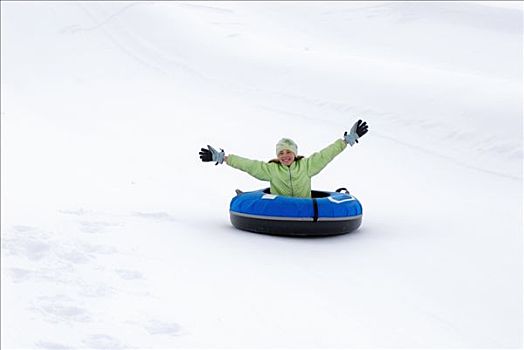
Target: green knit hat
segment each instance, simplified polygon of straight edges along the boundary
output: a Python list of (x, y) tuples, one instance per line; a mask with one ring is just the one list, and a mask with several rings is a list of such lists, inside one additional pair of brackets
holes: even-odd
[(280, 151), (288, 149), (296, 155), (298, 154), (298, 147), (296, 143), (292, 140), (288, 138), (283, 138), (277, 143), (276, 148), (276, 154), (278, 155)]

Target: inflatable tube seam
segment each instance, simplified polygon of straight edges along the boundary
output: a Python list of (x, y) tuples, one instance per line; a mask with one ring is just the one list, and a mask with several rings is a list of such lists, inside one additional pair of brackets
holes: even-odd
[[(230, 213), (237, 216), (256, 219), (260, 219), (278, 221), (308, 221), (313, 222), (315, 221), (313, 217), (288, 217), (272, 216), (258, 215), (242, 213), (236, 212), (231, 210)], [(316, 221), (343, 221), (360, 219), (362, 217), (362, 213), (361, 215), (350, 216), (346, 217), (318, 217)]]

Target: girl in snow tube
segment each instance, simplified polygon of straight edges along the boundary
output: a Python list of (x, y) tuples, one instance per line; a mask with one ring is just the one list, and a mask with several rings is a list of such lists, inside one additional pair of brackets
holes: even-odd
[[(311, 200), (319, 191), (311, 191), (311, 178), (317, 174), (349, 145), (352, 146), (358, 143), (358, 139), (367, 133), (368, 129), (367, 123), (359, 119), (352, 127), (349, 133), (345, 132), (343, 139), (338, 139), (332, 144), (308, 157), (299, 156), (297, 144), (289, 138), (283, 138), (276, 144), (276, 152), (277, 158), (267, 162), (248, 159), (232, 154), (226, 156), (223, 148), (219, 151), (208, 145), (208, 149), (202, 148), (199, 154), (202, 162), (215, 162), (215, 166), (224, 162), (230, 166), (248, 173), (257, 179), (270, 182), (269, 194), (284, 197), (291, 197)], [(284, 210), (285, 206), (279, 206), (280, 210)], [(321, 230), (318, 226), (316, 230)]]

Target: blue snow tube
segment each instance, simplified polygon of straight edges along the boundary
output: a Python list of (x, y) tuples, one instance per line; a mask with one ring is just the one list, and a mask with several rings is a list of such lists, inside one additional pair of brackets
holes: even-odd
[(362, 207), (359, 201), (344, 188), (339, 189), (335, 192), (319, 191), (312, 191), (312, 198), (300, 198), (270, 194), (269, 189), (238, 193), (230, 202), (230, 219), (233, 226), (239, 229), (252, 232), (275, 235), (309, 237), (328, 236), (344, 234), (355, 230), (360, 226), (362, 219)]

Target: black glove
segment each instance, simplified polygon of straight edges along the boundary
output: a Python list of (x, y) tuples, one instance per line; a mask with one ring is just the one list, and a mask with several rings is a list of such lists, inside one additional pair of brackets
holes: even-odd
[[(357, 127), (356, 132), (360, 139), (360, 137), (361, 137), (368, 132), (368, 126), (366, 122), (362, 122), (362, 120), (359, 120), (357, 123)], [(358, 139), (357, 142), (358, 144)]]
[(358, 143), (358, 138), (362, 137), (364, 135), (368, 132), (368, 126), (366, 122), (362, 122), (362, 120), (358, 120), (352, 127), (349, 134), (346, 131), (344, 134), (344, 138), (346, 142), (352, 146), (354, 143)]
[(225, 154), (223, 149), (219, 152), (212, 147), (212, 146), (208, 145), (208, 149), (202, 148), (199, 154), (202, 161), (205, 162), (215, 161), (217, 163), (214, 165), (222, 164), (224, 160)]

